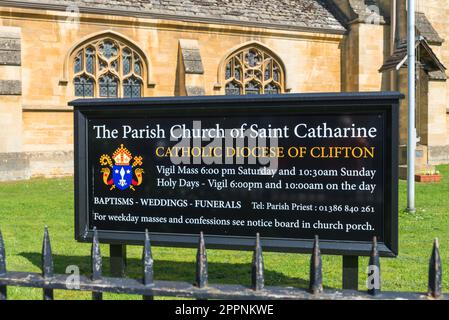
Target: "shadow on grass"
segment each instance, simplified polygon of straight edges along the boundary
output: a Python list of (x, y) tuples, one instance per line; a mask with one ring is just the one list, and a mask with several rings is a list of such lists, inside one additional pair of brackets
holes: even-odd
[[(214, 284), (237, 284), (249, 286), (251, 282), (251, 264), (216, 263), (209, 262), (208, 266), (209, 274), (209, 283)], [(181, 281), (193, 283), (195, 278), (195, 262), (184, 262), (161, 260), (154, 260), (154, 272), (156, 280), (177, 281)], [(74, 265), (78, 267), (82, 275), (90, 275), (90, 257), (57, 255), (53, 255), (55, 273), (60, 274), (66, 273), (66, 267)], [(265, 284), (268, 286), (279, 286), (284, 287), (307, 288), (309, 284), (308, 280), (297, 278), (289, 277), (279, 272), (265, 269)], [(126, 276), (130, 278), (140, 279), (142, 276), (142, 263), (140, 259), (128, 258), (127, 265)], [(28, 260), (37, 267), (41, 269), (41, 254), (33, 252), (25, 252), (18, 254)], [(103, 257), (103, 276), (110, 276), (110, 259), (107, 257)]]

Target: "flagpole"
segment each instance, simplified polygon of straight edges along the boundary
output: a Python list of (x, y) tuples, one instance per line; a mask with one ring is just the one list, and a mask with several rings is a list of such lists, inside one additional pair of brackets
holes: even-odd
[(415, 45), (416, 41), (415, 28), (415, 0), (408, 0), (408, 44), (408, 149), (407, 147), (408, 153), (407, 155), (408, 159), (408, 203), (407, 211), (412, 213), (416, 212), (415, 203), (415, 166), (416, 144), (416, 126), (415, 122), (416, 88), (415, 84), (416, 80), (416, 67)]

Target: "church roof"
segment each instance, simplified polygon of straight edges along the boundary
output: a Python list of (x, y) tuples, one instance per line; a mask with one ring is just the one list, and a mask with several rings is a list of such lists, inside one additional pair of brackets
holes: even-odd
[(7, 2), (11, 6), (29, 7), (60, 10), (66, 10), (69, 5), (77, 5), (81, 12), (100, 12), (105, 14), (135, 16), (145, 16), (163, 19), (167, 19), (209, 22), (268, 27), (284, 29), (305, 29), (338, 33), (343, 33), (347, 30), (338, 19), (334, 16), (327, 0), (273, 0), (269, 1), (263, 0), (27, 0), (10, 0), (8, 1), (0, 1), (0, 5)]
[(432, 45), (436, 44), (440, 44), (440, 45), (444, 42), (444, 38), (443, 40), (427, 18), (424, 13), (418, 12), (416, 14), (416, 27), (419, 35), (420, 35), (425, 38), (428, 43)]
[[(428, 43), (425, 38), (420, 38), (422, 39), (416, 41), (416, 48), (419, 48), (417, 60), (421, 65), (428, 73), (431, 80), (447, 80), (446, 68), (439, 59)], [(388, 71), (396, 69), (404, 68), (408, 66), (408, 56), (407, 43), (403, 42), (398, 45), (394, 52), (391, 56), (387, 58), (384, 64), (379, 71), (380, 72)]]

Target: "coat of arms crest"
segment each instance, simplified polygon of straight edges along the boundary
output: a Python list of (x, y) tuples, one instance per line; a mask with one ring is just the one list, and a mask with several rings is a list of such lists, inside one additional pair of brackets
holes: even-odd
[[(110, 190), (117, 188), (121, 190), (131, 189), (131, 190), (135, 191), (135, 187), (140, 186), (142, 183), (144, 170), (141, 168), (143, 159), (140, 155), (133, 158), (131, 152), (121, 144), (121, 147), (114, 152), (111, 159), (110, 155), (105, 154), (100, 157), (100, 163), (103, 167), (101, 170), (103, 181), (105, 185), (110, 186)], [(112, 178), (111, 175), (111, 168), (112, 170)], [(130, 166), (131, 160), (133, 162)]]

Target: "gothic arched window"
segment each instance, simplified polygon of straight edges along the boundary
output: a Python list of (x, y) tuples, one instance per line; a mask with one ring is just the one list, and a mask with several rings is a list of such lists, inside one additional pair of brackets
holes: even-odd
[(225, 91), (226, 95), (236, 95), (278, 94), (284, 92), (284, 71), (279, 61), (264, 49), (257, 46), (249, 46), (236, 52), (226, 59), (225, 64)]
[(123, 97), (128, 98), (141, 96), (143, 92), (142, 87), (144, 82), (143, 69), (144, 71), (143, 59), (132, 47), (120, 41), (110, 38), (101, 38), (85, 44), (75, 52), (73, 64), (74, 78), (73, 82), (74, 86), (74, 94), (78, 97), (99, 97), (110, 98)]

